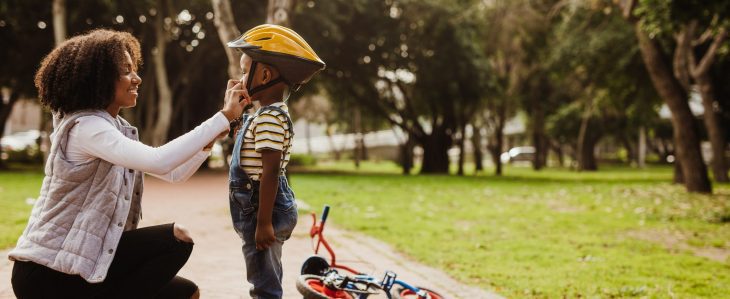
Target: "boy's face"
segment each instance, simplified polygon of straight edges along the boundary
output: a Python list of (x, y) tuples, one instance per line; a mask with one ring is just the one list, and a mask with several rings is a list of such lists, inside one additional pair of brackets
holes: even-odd
[[(251, 89), (267, 83), (279, 74), (274, 69), (263, 63), (258, 63), (253, 73), (250, 72), (253, 60), (249, 56), (244, 53), (241, 57), (240, 62), (240, 66), (243, 72), (241, 79), (240, 79), (244, 89), (250, 90)], [(266, 94), (267, 90), (250, 95), (253, 102), (256, 101), (261, 100), (262, 94)], [(249, 76), (253, 76), (251, 83), (251, 86), (247, 86)]]
[[(252, 64), (252, 60), (249, 56), (244, 53), (241, 57), (240, 62), (240, 66), (243, 72), (242, 77), (240, 80), (243, 85), (244, 89), (248, 89), (250, 87), (245, 85), (248, 83), (248, 76), (250, 76), (249, 72)], [(252, 82), (252, 85), (256, 86), (255, 82)], [(255, 81), (256, 78), (254, 76), (254, 81)]]

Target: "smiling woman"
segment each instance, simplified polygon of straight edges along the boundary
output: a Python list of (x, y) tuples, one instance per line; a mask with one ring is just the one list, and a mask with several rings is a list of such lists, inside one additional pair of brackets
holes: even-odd
[(195, 283), (176, 275), (191, 254), (194, 242), (186, 229), (174, 223), (137, 229), (141, 214), (141, 202), (144, 172), (171, 182), (184, 181), (192, 175), (209, 155), (207, 148), (218, 135), (225, 134), (232, 119), (241, 114), (246, 101), (237, 101), (243, 92), (230, 82), (225, 98), (224, 108), (191, 131), (162, 146), (154, 148), (139, 142), (138, 131), (119, 115), (119, 111), (136, 105), (141, 78), (136, 74), (141, 61), (139, 42), (129, 33), (106, 30), (95, 30), (65, 41), (44, 58), (35, 78), (41, 102), (54, 113), (54, 128), (40, 196), (35, 203), (26, 228), (8, 257), (15, 261), (12, 278), (13, 290), (18, 298), (150, 298), (154, 296), (166, 298), (196, 298), (200, 296)]
[[(120, 96), (120, 90), (130, 88), (133, 83), (133, 76), (137, 78), (136, 87), (142, 82), (136, 74), (137, 68), (142, 63), (139, 42), (129, 33), (104, 30), (96, 30), (84, 35), (78, 36), (69, 40), (46, 56), (43, 60), (35, 78), (35, 85), (38, 89), (40, 101), (53, 111), (63, 114), (86, 109), (105, 109)], [(127, 92), (121, 92), (122, 97)]]

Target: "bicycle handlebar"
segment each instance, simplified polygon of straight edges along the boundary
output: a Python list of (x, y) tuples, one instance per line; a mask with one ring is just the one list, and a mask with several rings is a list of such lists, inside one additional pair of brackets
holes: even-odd
[(321, 217), (320, 226), (324, 226), (325, 223), (327, 219), (330, 208), (330, 206), (325, 204), (323, 212)]

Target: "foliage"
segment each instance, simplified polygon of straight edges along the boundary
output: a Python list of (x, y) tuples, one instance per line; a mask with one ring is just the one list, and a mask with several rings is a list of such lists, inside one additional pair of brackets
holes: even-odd
[(302, 166), (309, 167), (314, 166), (317, 164), (317, 160), (314, 156), (305, 154), (292, 154), (289, 161), (288, 166)]

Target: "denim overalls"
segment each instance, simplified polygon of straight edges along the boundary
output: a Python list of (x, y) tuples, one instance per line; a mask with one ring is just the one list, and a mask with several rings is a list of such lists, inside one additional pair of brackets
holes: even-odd
[[(276, 239), (272, 246), (265, 250), (257, 250), (255, 240), (259, 195), (259, 182), (251, 180), (240, 165), (240, 153), (245, 134), (253, 119), (266, 110), (276, 110), (286, 116), (292, 139), (293, 137), (293, 125), (286, 112), (275, 106), (261, 107), (253, 117), (244, 116), (244, 126), (237, 132), (230, 165), (229, 180), (229, 198), (230, 210), (234, 228), (243, 241), (242, 249), (246, 265), (248, 281), (254, 286), (249, 291), (251, 298), (281, 298), (283, 293), (282, 288), (282, 266), (281, 261), (282, 245), (290, 236), (297, 222), (298, 215), (293, 193), (284, 174), (279, 176), (279, 184), (273, 209), (272, 222)], [(288, 150), (285, 146), (283, 156)]]

